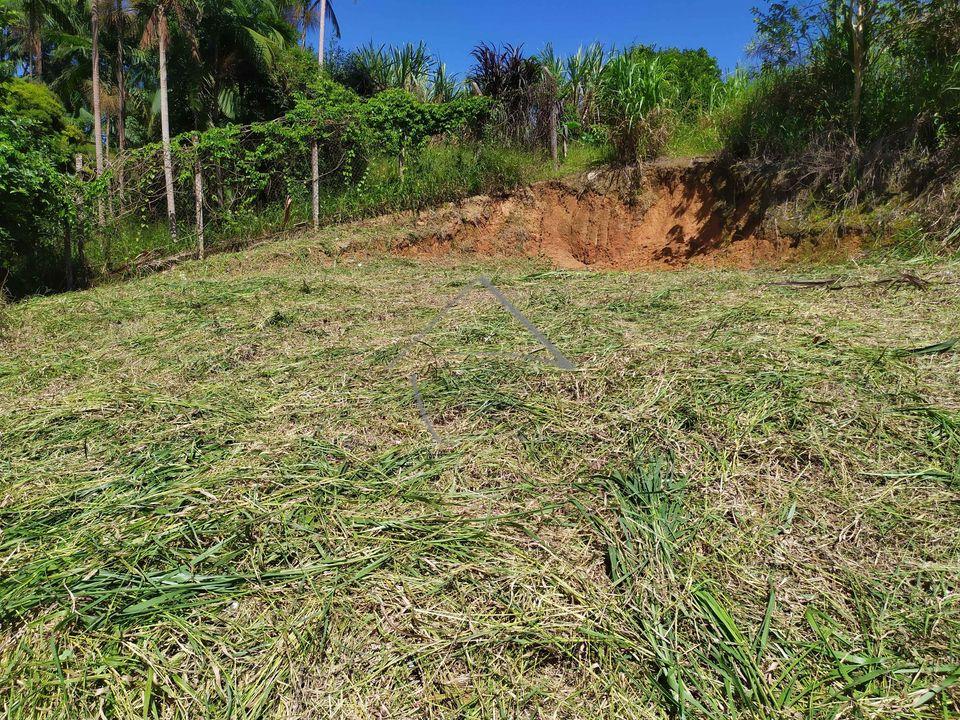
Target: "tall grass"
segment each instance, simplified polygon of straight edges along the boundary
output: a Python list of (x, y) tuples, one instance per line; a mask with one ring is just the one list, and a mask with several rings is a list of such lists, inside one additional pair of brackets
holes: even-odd
[(11, 322), (7, 307), (7, 299), (2, 287), (0, 287), (0, 342), (4, 341), (10, 332)]
[(720, 152), (724, 145), (724, 131), (742, 111), (744, 106), (755, 91), (757, 80), (754, 74), (742, 68), (738, 68), (723, 80), (715, 83), (712, 87), (705, 105), (694, 116), (682, 118), (673, 128), (665, 153), (672, 157), (688, 157), (708, 155)]
[(667, 69), (659, 58), (635, 53), (625, 53), (611, 60), (600, 75), (597, 94), (601, 117), (609, 129), (611, 142), (620, 161), (630, 162), (656, 157), (666, 145), (672, 121), (670, 107), (675, 96), (675, 89)]
[(543, 161), (539, 156), (528, 151), (484, 142), (476, 144), (444, 143), (431, 146), (418, 155), (400, 176), (395, 164), (385, 158), (375, 159), (364, 179), (356, 188), (331, 196), (324, 216), (331, 220), (342, 220), (363, 215), (404, 210), (419, 210), (447, 201), (471, 195), (509, 190), (531, 179)]
[(408, 43), (398, 46), (374, 45), (372, 42), (350, 53), (342, 68), (335, 70), (335, 75), (338, 80), (360, 94), (368, 97), (389, 89), (402, 89), (412, 93), (422, 100), (442, 98), (444, 102), (451, 99), (456, 90), (456, 85), (446, 69), (428, 49), (424, 43)]

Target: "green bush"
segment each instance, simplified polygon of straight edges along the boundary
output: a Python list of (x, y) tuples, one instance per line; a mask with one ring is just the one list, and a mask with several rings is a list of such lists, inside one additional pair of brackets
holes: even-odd
[[(205, 217), (210, 237), (236, 235), (255, 222), (256, 216), (272, 204), (305, 199), (309, 193), (311, 142), (317, 142), (320, 175), (326, 188), (340, 190), (359, 180), (365, 172), (369, 133), (361, 123), (362, 102), (358, 96), (325, 76), (315, 77), (294, 100), (290, 112), (276, 121), (216, 127), (201, 133), (185, 133), (172, 138), (171, 147), (175, 176), (175, 200), (183, 228), (192, 227), (194, 203), (194, 174), (198, 161), (204, 175)], [(123, 222), (125, 234), (148, 232), (155, 242), (165, 237), (151, 229), (166, 217), (165, 206), (156, 200), (165, 194), (161, 144), (155, 143), (129, 152), (122, 167), (112, 169), (113, 196), (121, 197), (117, 178), (121, 170), (126, 178), (122, 200), (125, 215), (136, 214), (136, 224), (128, 216)], [(193, 241), (189, 233), (181, 232), (176, 245), (168, 235), (166, 245), (151, 249), (170, 253)], [(123, 245), (137, 246), (141, 243), (122, 237)], [(103, 266), (114, 266), (113, 258), (103, 258)]]
[(68, 118), (60, 101), (46, 86), (18, 78), (11, 78), (0, 86), (0, 114), (9, 117), (14, 117), (27, 124), (43, 136), (41, 140), (50, 153), (53, 161), (57, 163), (69, 162), (71, 152), (84, 140), (82, 131)]
[(363, 105), (361, 120), (364, 127), (369, 133), (374, 147), (398, 160), (401, 173), (408, 157), (421, 151), (431, 137), (452, 133), (463, 129), (478, 132), (487, 117), (490, 103), (486, 98), (470, 97), (459, 98), (444, 104), (425, 103), (419, 100), (406, 90), (393, 89), (377, 94)]
[(362, 121), (371, 134), (374, 141), (385, 153), (397, 159), (402, 173), (407, 156), (420, 150), (433, 134), (433, 116), (430, 106), (420, 102), (407, 91), (400, 89), (391, 89), (377, 94), (364, 105), (362, 117)]
[(77, 259), (68, 267), (63, 238), (67, 223), (73, 223), (75, 215), (68, 178), (62, 171), (80, 134), (66, 117), (61, 105), (47, 88), (20, 79), (12, 78), (0, 83), (0, 287), (14, 296), (61, 289), (67, 286), (69, 275), (82, 272)]
[(282, 47), (275, 52), (272, 63), (269, 68), (269, 85), (267, 89), (271, 97), (271, 103), (283, 113), (292, 110), (298, 98), (309, 93), (323, 80), (327, 79), (325, 75), (319, 78), (316, 54), (298, 45)]
[(175, 200), (182, 229), (176, 243), (157, 230), (165, 218), (164, 189), (161, 145), (155, 144), (131, 151), (122, 168), (113, 168), (113, 195), (119, 198), (118, 173), (122, 170), (126, 178), (123, 199), (126, 216), (119, 222), (121, 232), (110, 252), (124, 248), (120, 257), (103, 258), (102, 266), (117, 266), (144, 249), (169, 254), (193, 245), (194, 239), (187, 230), (193, 223), (195, 169), (198, 160), (204, 177), (206, 237), (211, 242), (241, 235), (279, 223), (275, 210), (289, 199), (295, 217), (306, 219), (297, 209), (310, 205), (311, 144), (316, 140), (322, 200), (321, 217), (332, 219), (354, 218), (356, 209), (412, 205), (406, 189), (377, 187), (371, 200), (371, 176), (367, 169), (372, 158), (390, 158), (398, 171), (411, 167), (418, 172), (417, 160), (432, 139), (456, 135), (460, 139), (479, 139), (489, 114), (490, 100), (465, 96), (443, 104), (425, 103), (404, 90), (389, 90), (366, 100), (324, 74), (311, 80), (293, 102), (291, 111), (276, 121), (213, 128), (205, 132), (185, 134), (172, 138), (172, 155), (175, 171)]
[(755, 45), (765, 66), (757, 79), (732, 105), (721, 125), (726, 148), (735, 156), (799, 165), (808, 177), (829, 178), (830, 187), (848, 193), (868, 182), (877, 190), (897, 166), (913, 166), (921, 171), (926, 157), (953, 152), (960, 133), (960, 100), (957, 59), (960, 54), (960, 6), (955, 1), (937, 0), (921, 3), (908, 0), (867, 5), (877, 8), (866, 30), (862, 104), (854, 107), (854, 81), (849, 10), (846, 4), (825, 4), (818, 15), (809, 18), (792, 12), (796, 2), (771, 3), (767, 11), (757, 11), (761, 34)]
[(639, 60), (657, 60), (669, 79), (673, 92), (674, 109), (685, 119), (696, 119), (709, 109), (717, 84), (722, 83), (722, 74), (717, 60), (706, 49), (684, 50), (673, 48), (658, 49), (646, 46), (638, 46), (629, 50), (627, 54)]

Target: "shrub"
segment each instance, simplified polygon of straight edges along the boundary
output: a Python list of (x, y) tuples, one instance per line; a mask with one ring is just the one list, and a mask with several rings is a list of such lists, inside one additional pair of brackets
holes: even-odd
[(362, 122), (369, 131), (377, 147), (398, 160), (402, 175), (405, 163), (408, 156), (421, 150), (433, 133), (433, 115), (429, 106), (419, 101), (406, 90), (394, 89), (380, 93), (367, 102), (363, 107)]
[(58, 164), (69, 162), (71, 152), (84, 141), (82, 130), (68, 118), (60, 101), (47, 86), (17, 78), (9, 78), (0, 85), (0, 115), (13, 117), (26, 124), (43, 137), (36, 140), (46, 147), (53, 161)]
[(508, 44), (498, 46), (484, 43), (475, 47), (471, 54), (475, 62), (467, 78), (482, 95), (494, 101), (492, 120), (493, 130), (503, 141), (534, 147), (545, 147), (548, 136), (550, 112), (557, 102), (557, 79), (544, 72), (544, 66), (539, 59), (525, 56), (522, 47)]
[(269, 68), (269, 83), (267, 90), (270, 96), (270, 103), (283, 114), (293, 109), (298, 97), (309, 94), (319, 81), (316, 54), (298, 45), (280, 47), (275, 52), (272, 63)]
[[(175, 170), (175, 201), (187, 228), (191, 225), (194, 202), (194, 170), (198, 159), (203, 171), (206, 234), (211, 241), (270, 226), (263, 219), (288, 198), (299, 206), (307, 205), (310, 197), (311, 143), (317, 141), (318, 167), (322, 188), (321, 215), (337, 218), (355, 217), (357, 212), (351, 204), (366, 208), (392, 205), (392, 200), (379, 201), (394, 192), (382, 187), (371, 191), (368, 168), (371, 158), (390, 157), (402, 171), (416, 160), (432, 138), (454, 135), (471, 140), (480, 135), (489, 115), (490, 100), (466, 96), (444, 104), (425, 103), (404, 90), (389, 90), (367, 100), (323, 74), (309, 83), (282, 119), (243, 126), (233, 125), (173, 137), (172, 152)], [(130, 152), (123, 168), (127, 180), (123, 201), (126, 213), (122, 243), (133, 249), (142, 248), (141, 235), (162, 222), (164, 187), (160, 144), (153, 144)], [(194, 238), (181, 232), (177, 245), (162, 245), (162, 233), (151, 238), (151, 250), (173, 252), (192, 245)], [(334, 198), (338, 193), (349, 196), (342, 207)], [(324, 209), (328, 202), (334, 207), (327, 216)], [(114, 198), (119, 195), (119, 186), (113, 185)], [(135, 212), (140, 215), (136, 224), (130, 215)]]
[(645, 60), (658, 59), (661, 66), (668, 77), (673, 91), (673, 100), (677, 113), (687, 119), (695, 119), (709, 109), (712, 96), (718, 83), (722, 83), (722, 74), (717, 60), (704, 49), (690, 50), (682, 50), (675, 48), (660, 49), (644, 46), (638, 46), (628, 51), (628, 55)]
[(66, 176), (61, 172), (80, 134), (67, 118), (61, 105), (47, 88), (19, 79), (9, 79), (0, 84), (0, 286), (14, 296), (65, 288), (72, 273), (81, 272), (73, 263), (68, 267), (64, 251), (63, 238), (66, 224), (74, 220), (75, 212)]
[[(808, 177), (842, 179), (840, 190), (847, 192), (866, 183), (879, 188), (884, 177), (899, 164), (924, 167), (926, 156), (949, 151), (952, 139), (960, 135), (960, 96), (955, 92), (960, 44), (960, 5), (953, 1), (871, 3), (875, 10), (866, 33), (867, 52), (862, 67), (863, 90), (861, 103), (854, 108), (854, 79), (848, 6), (824, 3), (810, 18), (797, 10), (798, 3), (771, 3), (768, 11), (756, 11), (760, 33), (754, 48), (765, 64), (761, 76), (723, 125), (727, 148), (737, 157), (761, 157), (772, 161), (801, 164)], [(912, 153), (912, 160), (901, 164), (899, 157)]]

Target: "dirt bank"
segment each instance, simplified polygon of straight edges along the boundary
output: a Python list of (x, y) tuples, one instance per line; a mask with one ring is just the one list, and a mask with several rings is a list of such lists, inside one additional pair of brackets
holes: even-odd
[(691, 264), (742, 268), (777, 265), (804, 257), (846, 257), (859, 251), (860, 240), (857, 236), (813, 238), (786, 237), (765, 220), (767, 209), (759, 197), (742, 190), (712, 162), (657, 163), (627, 171), (599, 171), (567, 180), (540, 183), (504, 197), (479, 196), (421, 215), (411, 233), (399, 241), (394, 250), (407, 256), (422, 257), (467, 254), (490, 256), (526, 256), (542, 258), (561, 268), (632, 269), (676, 268)]

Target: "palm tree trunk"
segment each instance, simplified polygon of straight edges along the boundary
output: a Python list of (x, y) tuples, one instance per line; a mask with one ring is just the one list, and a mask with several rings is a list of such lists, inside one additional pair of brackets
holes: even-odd
[(31, 32), (31, 53), (32, 57), (31, 64), (31, 76), (36, 79), (41, 79), (43, 67), (43, 59), (42, 38), (39, 26), (35, 26)]
[(30, 57), (30, 77), (39, 80), (43, 74), (43, 38), (40, 33), (41, 20), (32, 13), (27, 20), (27, 32), (29, 37)]
[[(91, 24), (92, 42), (91, 49), (92, 83), (93, 126), (96, 169), (96, 174), (98, 178), (103, 175), (104, 165), (102, 142), (102, 126), (100, 92), (99, 57), (99, 11), (98, 0), (91, 0)], [(104, 213), (102, 199), (98, 204), (98, 218), (100, 226), (104, 224)]]
[[(220, 112), (219, 93), (219, 73), (215, 71), (212, 74), (209, 96), (208, 127), (214, 127), (218, 124)], [(220, 68), (219, 45), (216, 38), (214, 36), (212, 58), (212, 68)]]
[[(105, 169), (109, 169), (112, 165), (110, 159), (110, 146), (111, 118), (109, 113), (105, 113), (104, 152), (104, 163)], [(111, 239), (109, 231), (102, 233), (102, 242), (104, 265), (104, 269), (108, 271), (110, 267), (111, 245)], [(107, 212), (110, 219), (115, 218), (113, 199), (113, 188), (112, 183), (108, 183), (107, 188)], [(103, 205), (103, 201), (101, 200), (99, 209), (102, 213)], [(100, 223), (103, 224), (102, 218)]]
[(176, 212), (174, 198), (172, 159), (170, 136), (168, 100), (166, 50), (168, 39), (168, 29), (164, 7), (160, 6), (158, 28), (160, 103), (162, 146), (163, 162), (168, 218), (171, 236), (175, 242), (177, 235)]
[(320, 0), (320, 13), (318, 39), (318, 60), (321, 67), (324, 63), (325, 55), (325, 32), (327, 8), (327, 0)]
[[(111, 118), (109, 111), (105, 116), (104, 149), (104, 163), (105, 169), (112, 169), (113, 165), (110, 154)], [(111, 182), (107, 187), (108, 195), (108, 213), (111, 218), (115, 218), (113, 199), (113, 187)]]
[[(118, 94), (117, 122), (118, 154), (120, 160), (118, 164), (118, 180), (120, 204), (122, 210), (125, 182), (123, 157), (126, 145), (125, 126), (125, 107), (126, 95), (123, 47), (122, 19), (118, 24), (117, 31), (118, 35), (117, 42), (117, 67), (116, 71)], [(117, 8), (118, 18), (122, 18), (123, 9), (121, 0), (117, 0)]]

